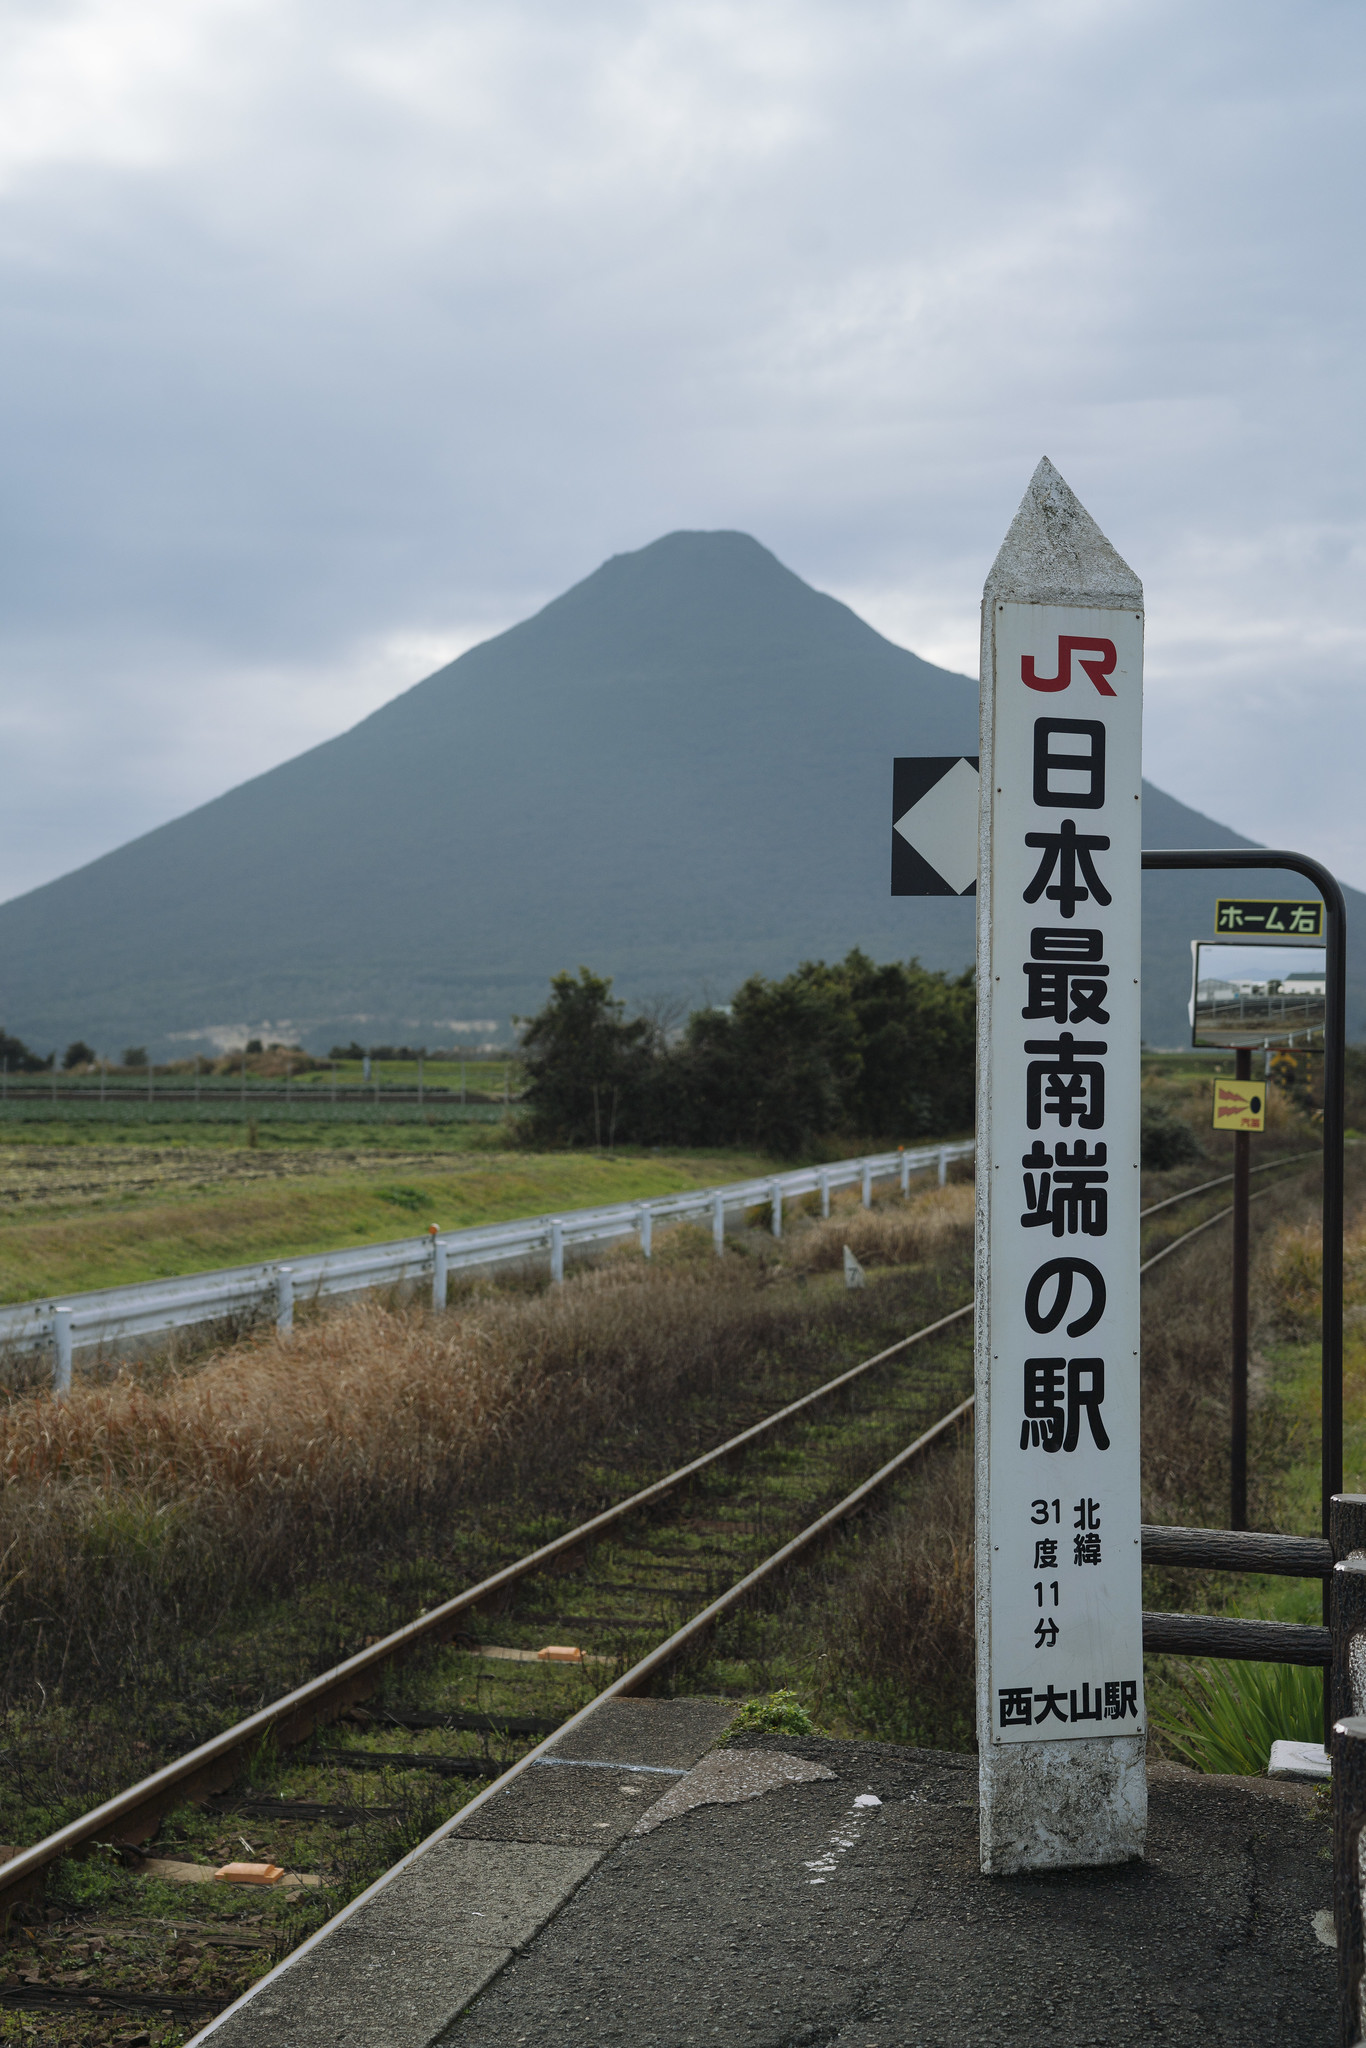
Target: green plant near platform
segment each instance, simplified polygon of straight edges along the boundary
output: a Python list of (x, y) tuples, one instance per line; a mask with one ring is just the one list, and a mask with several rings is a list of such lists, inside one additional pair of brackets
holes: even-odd
[(798, 1694), (791, 1689), (779, 1689), (766, 1697), (746, 1700), (732, 1724), (730, 1733), (759, 1732), (779, 1733), (796, 1736), (814, 1735), (819, 1732), (807, 1709), (801, 1704)]
[(1175, 1699), (1151, 1705), (1151, 1718), (1167, 1747), (1203, 1772), (1258, 1776), (1267, 1769), (1273, 1740), (1291, 1740), (1314, 1743), (1323, 1740), (1322, 1674), (1316, 1669), (1276, 1663), (1210, 1663), (1190, 1667), (1189, 1675), (1177, 1683)]

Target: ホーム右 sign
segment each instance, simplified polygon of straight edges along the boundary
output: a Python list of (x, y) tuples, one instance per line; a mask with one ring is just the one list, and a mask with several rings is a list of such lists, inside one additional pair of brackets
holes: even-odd
[(1215, 930), (1221, 934), (1240, 933), (1257, 936), (1320, 938), (1323, 934), (1323, 903), (1314, 899), (1220, 899), (1216, 900)]
[(979, 928), (980, 1046), (978, 1144), (978, 1706), (983, 1868), (994, 1871), (1118, 1861), (1142, 1853), (1145, 1816), (1139, 1478), (1139, 1285), (1140, 809), (1143, 618), (1141, 586), (1054, 470), (1041, 463), (986, 585), (983, 618)]

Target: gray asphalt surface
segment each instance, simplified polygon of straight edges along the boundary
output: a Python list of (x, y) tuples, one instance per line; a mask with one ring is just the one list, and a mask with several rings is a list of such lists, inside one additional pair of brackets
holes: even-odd
[(638, 1837), (626, 1832), (646, 1801), (621, 1791), (612, 1772), (563, 1772), (534, 1786), (535, 1814), (488, 1823), (489, 1834), (573, 1843), (617, 1841), (586, 1882), (441, 2037), (452, 2048), (558, 2048), (567, 2043), (668, 2048), (723, 2042), (770, 2048), (1129, 2048), (1156, 2042), (1323, 2047), (1334, 2038), (1334, 1955), (1314, 1935), (1313, 1914), (1331, 1903), (1328, 1826), (1310, 1791), (1253, 1780), (1208, 1779), (1160, 1766), (1153, 1773), (1148, 1859), (1112, 1870), (986, 1880), (978, 1874), (975, 1759), (887, 1746), (760, 1736), (748, 1746), (802, 1756), (833, 1771), (833, 1778), (782, 1786), (739, 1804), (698, 1806)]

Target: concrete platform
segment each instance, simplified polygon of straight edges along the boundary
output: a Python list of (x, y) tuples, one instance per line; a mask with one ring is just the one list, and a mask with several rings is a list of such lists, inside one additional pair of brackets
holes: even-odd
[(1125, 2048), (1137, 2043), (1322, 2044), (1334, 2038), (1334, 1957), (1313, 1924), (1331, 1900), (1328, 1825), (1310, 1787), (1153, 1768), (1148, 1859), (1107, 1871), (986, 1880), (977, 1871), (975, 1760), (967, 1757), (865, 1744), (752, 1736), (708, 1757), (731, 1712), (717, 1702), (611, 1702), (572, 1739), (567, 1759), (532, 1768), (417, 1857), (366, 1906), (269, 1979), (244, 2006), (197, 2038), (229, 2048), (534, 2048), (625, 2043), (647, 2048), (742, 2042), (758, 2048), (911, 2048)]

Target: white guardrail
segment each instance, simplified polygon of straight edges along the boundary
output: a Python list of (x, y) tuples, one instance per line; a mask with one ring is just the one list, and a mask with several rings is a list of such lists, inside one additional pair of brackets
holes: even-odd
[(971, 1140), (875, 1155), (638, 1202), (578, 1209), (557, 1215), (447, 1232), (432, 1230), (418, 1238), (0, 1307), (0, 1347), (23, 1351), (53, 1348), (53, 1392), (64, 1395), (71, 1387), (73, 1353), (88, 1348), (234, 1317), (258, 1316), (273, 1302), (278, 1328), (291, 1328), (296, 1297), (313, 1300), (406, 1281), (430, 1280), (434, 1307), (446, 1306), (448, 1273), (549, 1255), (552, 1282), (563, 1281), (565, 1251), (606, 1244), (634, 1235), (649, 1258), (655, 1225), (710, 1216), (717, 1253), (723, 1249), (727, 1216), (767, 1203), (774, 1236), (781, 1236), (784, 1201), (817, 1193), (828, 1216), (831, 1192), (858, 1184), (866, 1207), (875, 1181), (896, 1178), (907, 1193), (911, 1173), (936, 1168), (942, 1186), (950, 1161), (972, 1157), (976, 1145)]

